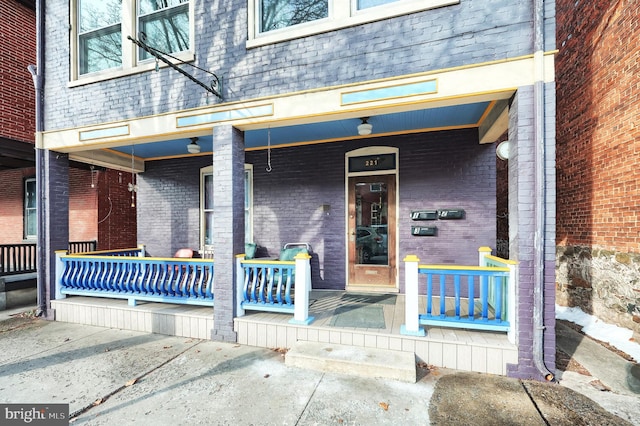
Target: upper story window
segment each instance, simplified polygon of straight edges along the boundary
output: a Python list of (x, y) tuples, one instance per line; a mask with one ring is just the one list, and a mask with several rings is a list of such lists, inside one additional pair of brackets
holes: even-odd
[(357, 6), (359, 10), (382, 5), (399, 1), (401, 0), (357, 0)]
[[(190, 45), (189, 40), (189, 7), (188, 0), (139, 0), (138, 17), (138, 33), (144, 33), (146, 37), (146, 43), (161, 51), (169, 53), (175, 53), (188, 50)], [(152, 56), (142, 49), (139, 53), (141, 59), (148, 59)]]
[(374, 21), (459, 3), (459, 0), (249, 0), (249, 30), (247, 47), (253, 47), (330, 31)]
[(321, 19), (328, 17), (329, 0), (259, 0), (260, 10), (260, 32), (266, 32)]
[(127, 37), (144, 38), (145, 43), (163, 52), (168, 53), (184, 61), (193, 59), (191, 48), (193, 44), (193, 12), (190, 0), (71, 0), (73, 29), (72, 46), (72, 85), (76, 80), (81, 84), (148, 70), (155, 68), (155, 60), (149, 53), (136, 47)]

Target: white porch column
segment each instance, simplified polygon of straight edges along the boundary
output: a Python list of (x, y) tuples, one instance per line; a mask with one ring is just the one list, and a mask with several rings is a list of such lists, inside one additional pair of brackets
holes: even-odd
[(418, 287), (418, 266), (420, 259), (414, 255), (408, 255), (404, 258), (405, 266), (405, 323), (401, 327), (400, 334), (419, 336), (426, 336), (425, 330), (420, 327), (419, 322)]
[(482, 246), (484, 247), (479, 247), (478, 250), (479, 258), (478, 265), (482, 267), (487, 266), (486, 257), (484, 256), (492, 254), (491, 253), (491, 248), (486, 246)]
[(311, 323), (314, 319), (314, 317), (309, 317), (309, 295), (311, 287), (311, 272), (310, 263), (311, 255), (304, 253), (299, 253), (294, 257), (296, 265), (295, 266), (295, 287), (294, 318), (288, 323), (307, 325)]

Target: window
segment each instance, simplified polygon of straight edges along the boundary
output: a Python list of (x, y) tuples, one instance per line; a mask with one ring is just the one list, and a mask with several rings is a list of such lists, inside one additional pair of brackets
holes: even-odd
[[(152, 46), (163, 52), (172, 53), (180, 52), (188, 50), (190, 45), (189, 40), (189, 17), (188, 0), (139, 0), (138, 19), (138, 25), (139, 33), (145, 34), (147, 44)], [(139, 55), (140, 59), (147, 59), (152, 58), (150, 54), (140, 48)]]
[(37, 236), (37, 219), (36, 202), (37, 198), (36, 193), (36, 182), (35, 178), (29, 178), (24, 181), (25, 194), (24, 197), (24, 239), (35, 239)]
[[(213, 226), (214, 220), (213, 197), (214, 197), (213, 190), (214, 185), (213, 176), (213, 167), (209, 166), (201, 169), (201, 244), (206, 252), (213, 243)], [(248, 164), (245, 167), (245, 200), (244, 204), (245, 212), (245, 242), (249, 243), (253, 242), (252, 230), (253, 228), (252, 224), (253, 219), (252, 215), (253, 209), (253, 191), (252, 184), (253, 166)]]
[(328, 17), (328, 4), (329, 0), (259, 0), (260, 10), (260, 32), (265, 32), (287, 27)]
[(78, 0), (78, 23), (79, 31), (78, 35), (79, 55), (80, 60), (79, 64), (80, 74), (86, 74), (112, 68), (120, 67), (122, 63), (121, 10), (122, 12), (121, 0)]
[(357, 0), (357, 6), (358, 10), (364, 9), (381, 5), (395, 2), (401, 0)]
[(153, 69), (156, 65), (153, 57), (142, 49), (136, 47), (127, 37), (142, 39), (149, 45), (184, 61), (193, 59), (193, 52), (189, 52), (193, 44), (193, 35), (192, 3), (188, 0), (72, 0), (72, 18), (74, 33), (72, 50), (73, 80), (81, 80), (83, 84), (90, 80), (98, 80)]
[(247, 47), (254, 47), (267, 44), (311, 35), (383, 19), (459, 3), (459, 0), (249, 0), (249, 30)]

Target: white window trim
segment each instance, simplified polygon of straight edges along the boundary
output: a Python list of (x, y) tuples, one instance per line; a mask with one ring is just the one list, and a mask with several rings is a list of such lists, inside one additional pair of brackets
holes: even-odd
[(458, 4), (461, 0), (404, 0), (360, 10), (356, 8), (357, 0), (329, 0), (329, 17), (327, 18), (300, 24), (264, 33), (259, 32), (259, 0), (248, 0), (248, 39), (245, 47), (251, 48), (335, 30), (352, 26), (440, 7)]
[[(23, 236), (25, 240), (33, 240), (37, 238), (37, 234), (29, 235), (28, 232), (28, 223), (27, 204), (28, 200), (27, 187), (27, 183), (32, 182), (35, 184), (34, 191), (37, 191), (37, 187), (36, 178), (28, 178), (24, 179), (23, 196), (24, 196), (23, 203)], [(36, 211), (37, 211), (36, 206), (30, 209)], [(36, 219), (37, 222), (37, 216)]]
[[(137, 46), (126, 37), (130, 36), (137, 39), (137, 0), (122, 0), (121, 41), (123, 50), (122, 67), (81, 75), (79, 73), (78, 12), (78, 0), (70, 0), (70, 68), (70, 81), (67, 87), (73, 87), (135, 74), (155, 70), (156, 64), (154, 58), (138, 61), (137, 56)], [(195, 45), (194, 2), (197, 0), (189, 0), (189, 44), (192, 50), (171, 54), (180, 61), (167, 58), (173, 63), (187, 62), (195, 60), (195, 54), (193, 50)], [(159, 66), (163, 68), (169, 66), (160, 61)]]
[[(245, 204), (244, 208), (245, 216), (249, 222), (249, 226), (244, 225), (247, 231), (245, 234), (245, 242), (253, 242), (253, 164), (244, 164), (244, 173), (248, 175), (248, 183), (247, 187), (248, 195), (244, 195), (248, 198), (248, 208)], [(200, 179), (199, 183), (200, 199), (199, 213), (200, 219), (200, 246), (204, 252), (211, 249), (211, 245), (205, 245), (205, 227), (206, 225), (204, 211), (204, 179), (205, 175), (213, 175), (213, 165), (200, 168)], [(214, 212), (214, 221), (215, 219), (215, 210)]]

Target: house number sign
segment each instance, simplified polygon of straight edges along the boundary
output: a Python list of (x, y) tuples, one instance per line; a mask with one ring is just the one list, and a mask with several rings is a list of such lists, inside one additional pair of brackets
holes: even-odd
[(392, 170), (396, 168), (396, 154), (391, 153), (389, 154), (380, 154), (367, 156), (351, 157), (349, 159), (349, 172), (362, 172), (369, 171)]

